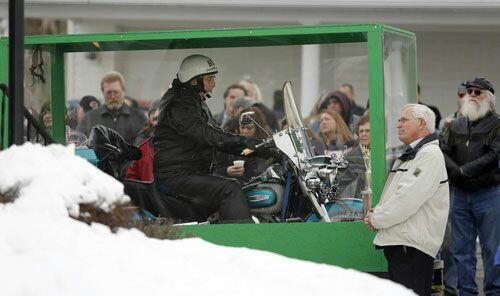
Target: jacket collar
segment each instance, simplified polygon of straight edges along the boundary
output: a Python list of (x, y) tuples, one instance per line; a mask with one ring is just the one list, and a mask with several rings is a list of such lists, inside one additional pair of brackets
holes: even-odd
[(486, 133), (493, 129), (493, 128), (499, 124), (500, 118), (498, 114), (491, 112), (482, 118), (478, 120), (478, 121), (475, 125), (471, 125), (471, 123), (467, 117), (461, 116), (455, 120), (452, 121), (451, 128), (453, 131), (459, 134), (469, 134), (469, 126), (471, 126), (470, 134), (474, 134), (477, 133), (481, 134), (482, 133)]
[[(128, 105), (124, 103), (120, 109), (115, 112), (119, 114), (130, 115), (130, 107), (128, 107)], [(105, 105), (104, 105), (100, 107), (100, 114), (101, 116), (107, 113), (111, 115), (111, 114), (116, 113), (112, 111)]]
[(438, 136), (434, 133), (431, 134), (423, 138), (415, 147), (404, 152), (399, 158), (402, 162), (403, 162), (414, 159), (418, 151), (426, 144), (438, 139)]

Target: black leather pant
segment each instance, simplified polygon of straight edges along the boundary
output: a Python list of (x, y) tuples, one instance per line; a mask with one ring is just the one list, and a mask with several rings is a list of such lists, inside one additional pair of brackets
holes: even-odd
[(203, 174), (185, 171), (177, 171), (157, 174), (156, 181), (159, 191), (164, 194), (171, 204), (174, 212), (179, 219), (193, 219), (199, 221), (205, 221), (209, 216), (218, 211), (221, 222), (226, 223), (249, 223), (252, 221), (247, 200), (240, 186), (237, 181), (217, 176)]

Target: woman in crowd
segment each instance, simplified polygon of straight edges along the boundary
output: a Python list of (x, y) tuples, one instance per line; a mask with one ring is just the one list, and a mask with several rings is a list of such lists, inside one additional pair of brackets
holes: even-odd
[[(260, 175), (270, 164), (263, 158), (252, 156), (235, 156), (223, 153), (218, 153), (216, 160), (216, 172), (220, 175), (238, 179), (244, 182), (248, 182), (251, 178)], [(243, 111), (237, 121), (233, 118), (229, 120), (224, 127), (226, 131), (232, 131), (237, 130), (237, 133), (244, 136), (260, 139), (265, 139), (268, 137), (269, 129), (263, 114), (257, 107), (252, 107)], [(244, 160), (244, 165), (242, 166), (233, 164), (235, 160)], [(260, 127), (255, 124), (256, 122)]]
[[(65, 128), (65, 132), (66, 140), (67, 144), (75, 144), (75, 146), (79, 146), (84, 144), (88, 138), (84, 134), (72, 129), (67, 124), (68, 120), (66, 106), (65, 108), (65, 124), (66, 124)], [(51, 105), (50, 101), (43, 104), (39, 116), (39, 123), (42, 128), (50, 135), (52, 135), (52, 120)]]
[(345, 146), (349, 150), (356, 145), (354, 137), (347, 127), (339, 113), (325, 109), (320, 114), (320, 123), (319, 132), (317, 133), (317, 137), (312, 140), (312, 143), (314, 147), (314, 151), (316, 155), (330, 155), (334, 152), (344, 150)]

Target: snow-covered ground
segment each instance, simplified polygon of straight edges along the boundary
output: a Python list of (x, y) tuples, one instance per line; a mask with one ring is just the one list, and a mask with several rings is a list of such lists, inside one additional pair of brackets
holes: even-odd
[(94, 203), (107, 210), (111, 204), (127, 201), (121, 184), (74, 154), (72, 146), (53, 145), (46, 147), (28, 144), (0, 152), (0, 193), (4, 193), (14, 188), (19, 187), (19, 197), (14, 203), (0, 204), (0, 296), (19, 295), (108, 295), (267, 295), (274, 294), (297, 295), (416, 295), (404, 287), (362, 272), (287, 258), (273, 253), (242, 248), (223, 247), (195, 238), (174, 241), (151, 239), (136, 230), (121, 230), (114, 234), (107, 227), (100, 224), (88, 225), (70, 218), (67, 214), (78, 215), (78, 203)]

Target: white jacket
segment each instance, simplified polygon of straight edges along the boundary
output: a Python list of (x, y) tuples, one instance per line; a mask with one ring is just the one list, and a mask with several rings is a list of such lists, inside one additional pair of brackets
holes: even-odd
[(402, 245), (413, 247), (433, 257), (437, 254), (443, 241), (449, 210), (449, 187), (444, 158), (437, 139), (422, 146), (413, 159), (403, 162), (399, 159), (395, 162), (384, 188), (381, 199), (371, 215), (371, 222), (374, 227), (379, 230), (374, 240), (374, 244), (379, 246)]

